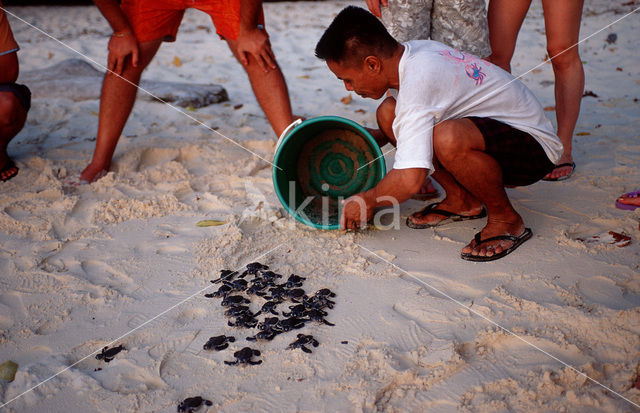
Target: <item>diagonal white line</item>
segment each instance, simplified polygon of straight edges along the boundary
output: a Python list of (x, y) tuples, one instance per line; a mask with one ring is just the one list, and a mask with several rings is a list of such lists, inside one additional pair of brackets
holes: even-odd
[[(106, 346), (110, 346), (116, 342), (127, 336), (148, 324), (177, 307), (181, 305), (215, 285), (211, 284), (206, 287), (201, 289), (155, 316), (117, 338), (106, 344)], [(89, 354), (77, 361), (37, 384), (11, 399), (0, 406), (2, 408), (24, 395), (32, 391), (38, 387), (68, 370), (88, 358), (100, 352), (103, 347)], [(271, 253), (285, 244), (283, 243), (268, 251), (250, 260), (249, 262), (257, 261), (261, 258)], [(244, 267), (243, 265), (233, 271), (237, 271)]]
[(507, 333), (515, 337), (530, 346), (567, 367), (591, 381), (618, 396), (636, 407), (640, 408), (640, 405), (637, 404), (596, 380), (592, 378), (560, 359), (532, 343), (524, 338), (495, 322), (484, 315), (438, 289), (434, 287), (417, 277), (363, 246), (355, 243), (361, 248), (405, 274), (419, 282), (421, 284), (433, 290), (471, 312), (487, 321)]
[[(599, 30), (580, 40), (575, 44), (567, 48), (561, 52), (537, 65), (520, 75), (511, 80), (496, 90), (482, 97), (471, 104), (466, 106), (459, 110), (459, 112), (463, 112), (472, 107), (488, 99), (496, 94), (513, 82), (523, 77), (543, 65), (582, 43), (592, 37), (603, 31), (622, 20), (634, 13), (640, 10), (640, 6), (620, 18), (605, 26)], [(359, 167), (358, 170), (359, 170), (367, 166), (395, 150), (395, 147), (394, 147), (373, 160)], [(426, 129), (428, 132), (436, 126), (434, 125)], [(452, 118), (447, 118), (440, 120), (442, 122)]]
[(216, 130), (182, 110), (145, 89), (128, 80), (104, 66), (88, 56), (70, 46), (16, 15), (3, 7), (0, 7), (1, 10), (22, 22), (63, 46), (67, 48), (106, 71), (119, 78), (159, 101), (198, 124), (211, 131), (262, 160), (281, 170), (283, 169), (275, 165), (270, 161), (266, 159)]

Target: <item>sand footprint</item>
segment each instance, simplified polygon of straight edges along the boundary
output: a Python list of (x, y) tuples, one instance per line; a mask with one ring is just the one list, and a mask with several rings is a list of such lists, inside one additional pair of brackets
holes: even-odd
[(125, 295), (130, 295), (135, 287), (130, 277), (126, 274), (116, 270), (107, 264), (103, 262), (95, 260), (86, 260), (81, 262), (81, 267), (85, 274), (88, 281), (94, 284), (114, 289), (119, 292)]

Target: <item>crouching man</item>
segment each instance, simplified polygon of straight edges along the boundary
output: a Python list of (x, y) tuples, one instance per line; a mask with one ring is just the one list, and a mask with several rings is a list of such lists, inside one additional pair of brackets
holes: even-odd
[(525, 227), (522, 217), (514, 210), (505, 191), (505, 186), (523, 186), (535, 183), (553, 169), (563, 150), (562, 146), (540, 104), (529, 90), (509, 73), (475, 56), (460, 52), (435, 41), (417, 40), (401, 44), (390, 36), (380, 21), (364, 9), (351, 6), (341, 11), (322, 36), (316, 47), (316, 54), (345, 85), (346, 89), (364, 97), (380, 100), (389, 88), (398, 90), (397, 99), (389, 97), (382, 102), (377, 111), (378, 129), (374, 134), (380, 146), (390, 143), (396, 146), (394, 167), (377, 186), (344, 201), (341, 219), (341, 228), (355, 230), (372, 218), (375, 207), (391, 205), (377, 200), (392, 197), (403, 203), (419, 190), (427, 175), (431, 173), (446, 191), (445, 200), (428, 206), (407, 218), (407, 225), (413, 228), (425, 228), (443, 225), (449, 222), (487, 217), (487, 224), (461, 252), (462, 259), (474, 261), (488, 261), (498, 259), (510, 253), (532, 236), (531, 229)]

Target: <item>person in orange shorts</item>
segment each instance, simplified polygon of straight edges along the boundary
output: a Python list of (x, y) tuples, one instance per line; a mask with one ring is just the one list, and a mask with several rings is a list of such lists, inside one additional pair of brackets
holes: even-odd
[(116, 0), (93, 0), (114, 31), (109, 42), (108, 69), (102, 88), (96, 145), (91, 162), (80, 175), (81, 182), (90, 183), (105, 175), (109, 168), (119, 138), (132, 109), (141, 75), (155, 55), (163, 41), (174, 42), (186, 8), (195, 8), (210, 15), (219, 36), (226, 41), (232, 52), (245, 69), (256, 97), (276, 135), (280, 135), (293, 119), (286, 83), (271, 48), (268, 35), (264, 28), (264, 20), (261, 0), (123, 0), (120, 6)]
[(30, 91), (26, 86), (15, 83), (18, 77), (19, 65), (17, 54), (19, 47), (13, 36), (9, 23), (2, 7), (2, 2), (0, 1), (0, 128), (0, 181), (7, 181), (17, 175), (19, 170), (14, 161), (8, 156), (7, 149), (10, 140), (16, 136), (24, 126), (30, 105)]

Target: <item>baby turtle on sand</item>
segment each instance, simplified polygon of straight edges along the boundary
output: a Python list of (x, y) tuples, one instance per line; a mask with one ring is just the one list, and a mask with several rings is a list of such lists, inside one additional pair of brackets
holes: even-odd
[(287, 288), (302, 287), (303, 283), (306, 278), (293, 274), (291, 274), (287, 280), (285, 284), (286, 289)]
[(229, 346), (228, 342), (235, 342), (235, 337), (231, 336), (220, 335), (220, 336), (211, 337), (203, 347), (204, 350), (213, 350), (220, 351), (225, 349)]
[(224, 285), (220, 286), (218, 290), (212, 293), (207, 294), (203, 295), (207, 298), (221, 297), (225, 297), (232, 292), (232, 287), (228, 285)]
[(306, 298), (306, 292), (301, 288), (296, 288), (294, 289), (286, 290), (284, 296), (294, 302), (299, 303), (305, 296)]
[(328, 307), (328, 308), (332, 309), (335, 304), (335, 302), (329, 299), (330, 295), (323, 294), (319, 294), (317, 293), (311, 296), (303, 298), (303, 303), (307, 308), (312, 309), (317, 309), (321, 310)]
[(221, 270), (221, 274), (219, 278), (214, 280), (211, 280), (211, 283), (217, 283), (224, 280), (229, 281), (233, 279), (234, 277), (238, 275), (238, 271), (226, 270)]
[(258, 324), (258, 320), (249, 314), (243, 314), (232, 320), (228, 321), (228, 326), (232, 327), (236, 327), (253, 328)]
[(233, 361), (224, 361), (224, 363), (228, 365), (245, 364), (257, 365), (262, 363), (262, 360), (253, 361), (252, 358), (261, 354), (259, 350), (251, 349), (250, 347), (246, 347), (234, 353), (234, 357), (237, 359)]
[(229, 287), (234, 291), (243, 291), (247, 289), (248, 282), (246, 280), (242, 279), (236, 279), (238, 280), (224, 281), (223, 280), (224, 285), (228, 286)]
[(254, 315), (258, 315), (264, 313), (270, 313), (274, 315), (279, 315), (279, 313), (275, 311), (276, 307), (276, 306), (281, 303), (277, 301), (268, 301), (263, 304), (263, 305), (260, 310)]
[(309, 344), (314, 347), (318, 347), (319, 343), (312, 335), (297, 334), (297, 340), (291, 343), (289, 346), (290, 349), (300, 348), (303, 351), (307, 353), (312, 353), (312, 351), (305, 345)]
[(108, 346), (103, 348), (101, 353), (96, 355), (95, 358), (99, 360), (104, 360), (105, 362), (109, 362), (113, 360), (118, 353), (125, 349), (122, 344), (118, 346), (110, 349), (109, 350)]
[(290, 312), (283, 312), (282, 315), (286, 317), (294, 316), (295, 317), (301, 317), (306, 316), (307, 311), (309, 311), (303, 304), (299, 304), (294, 306), (289, 306)]
[(270, 341), (277, 336), (277, 335), (283, 333), (280, 331), (272, 328), (268, 328), (259, 332), (253, 336), (247, 337), (246, 340), (249, 341), (256, 341), (261, 340)]
[(285, 319), (279, 320), (276, 328), (284, 332), (286, 332), (294, 329), (298, 329), (302, 328), (307, 320), (296, 317), (290, 317)]
[(324, 318), (327, 314), (326, 312), (318, 309), (310, 309), (306, 314), (308, 318), (309, 319), (304, 321), (314, 321), (323, 323), (330, 326), (335, 326), (335, 324), (331, 323), (325, 319)]
[(267, 294), (263, 291), (270, 285), (264, 280), (260, 279), (254, 279), (245, 292), (250, 295), (254, 295), (263, 296)]
[(266, 282), (272, 285), (275, 285), (275, 280), (282, 277), (283, 276), (272, 271), (266, 271), (262, 273), (261, 278), (262, 279)]
[(193, 397), (187, 398), (178, 405), (177, 411), (180, 412), (193, 413), (197, 411), (203, 404), (207, 406), (211, 406), (212, 402), (201, 397), (197, 396), (198, 397)]
[(250, 317), (254, 317), (254, 314), (252, 314), (249, 307), (247, 306), (235, 306), (237, 307), (232, 307), (225, 311), (224, 315), (232, 317), (237, 317), (245, 315)]
[(224, 298), (221, 303), (222, 306), (226, 306), (235, 307), (246, 304), (250, 304), (250, 300), (242, 296), (238, 295), (229, 295)]
[(247, 264), (246, 269), (241, 276), (243, 278), (247, 275), (256, 275), (260, 272), (263, 271), (268, 270), (269, 266), (262, 264), (258, 262), (254, 262), (252, 263)]

